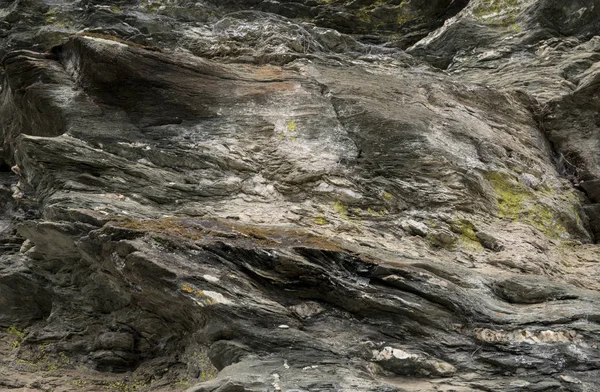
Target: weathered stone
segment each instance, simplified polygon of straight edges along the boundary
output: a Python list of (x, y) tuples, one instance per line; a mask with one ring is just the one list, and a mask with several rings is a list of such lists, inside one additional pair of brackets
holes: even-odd
[(245, 346), (235, 341), (222, 340), (218, 340), (211, 345), (208, 354), (213, 365), (219, 370), (234, 363), (239, 362), (242, 357), (249, 354), (250, 350)]
[(503, 245), (492, 235), (488, 233), (480, 231), (476, 233), (476, 237), (485, 248), (495, 251), (499, 251), (503, 249)]
[(407, 352), (400, 349), (390, 347), (386, 347), (379, 351), (374, 352), (374, 360), (378, 363), (385, 369), (399, 375), (424, 376), (448, 376), (453, 374), (456, 370), (453, 366), (445, 362), (427, 359), (417, 354)]
[(50, 314), (52, 307), (52, 298), (49, 292), (40, 286), (39, 282), (32, 278), (28, 272), (27, 268), (17, 261), (16, 265), (0, 269), (0, 303), (2, 310), (0, 314), (0, 326), (7, 328), (11, 326), (22, 328), (30, 325), (37, 320), (46, 319)]
[(502, 296), (513, 303), (540, 303), (550, 301), (566, 299), (575, 299), (579, 297), (574, 289), (567, 286), (551, 282), (540, 276), (516, 276), (497, 283)]
[(599, 384), (600, 252), (593, 240), (598, 237), (598, 94), (600, 69), (599, 8), (590, 0), (372, 1), (258, 0), (50, 2), (23, 0), (0, 3), (0, 54), (4, 57), (0, 98), (0, 203), (0, 388), (58, 388), (66, 391), (129, 390), (230, 392), (268, 390), (304, 391), (497, 390), (505, 391), (592, 390)]

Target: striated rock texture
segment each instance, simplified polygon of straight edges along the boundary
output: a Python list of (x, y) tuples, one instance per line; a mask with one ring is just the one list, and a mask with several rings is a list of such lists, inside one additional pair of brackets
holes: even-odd
[(192, 392), (299, 391), (565, 391), (592, 392), (600, 390), (600, 249), (596, 243), (600, 233), (600, 5), (594, 0), (450, 0), (420, 1), (324, 0), (86, 1), (5, 0), (0, 3), (1, 90), (0, 239), (0, 391), (185, 391)]

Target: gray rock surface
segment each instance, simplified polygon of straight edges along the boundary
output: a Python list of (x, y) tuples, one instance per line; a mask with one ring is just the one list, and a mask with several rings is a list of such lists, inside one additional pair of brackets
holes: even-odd
[(595, 242), (600, 232), (600, 182), (597, 146), (600, 78), (600, 7), (590, 0), (356, 1), (65, 1), (17, 0), (0, 2), (0, 51), (2, 55), (0, 201), (0, 389), (20, 391), (360, 391), (596, 391), (600, 382), (600, 250)]

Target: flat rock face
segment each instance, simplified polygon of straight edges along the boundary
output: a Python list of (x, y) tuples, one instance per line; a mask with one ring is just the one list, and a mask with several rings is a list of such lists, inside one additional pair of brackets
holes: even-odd
[(31, 0), (0, 3), (0, 52), (2, 56), (0, 198), (0, 389), (20, 391), (373, 391), (594, 391), (600, 383), (600, 282), (600, 250), (595, 243), (600, 233), (600, 174), (597, 143), (600, 83), (600, 8), (591, 1), (516, 0), (430, 1), (294, 1), (46, 2)]

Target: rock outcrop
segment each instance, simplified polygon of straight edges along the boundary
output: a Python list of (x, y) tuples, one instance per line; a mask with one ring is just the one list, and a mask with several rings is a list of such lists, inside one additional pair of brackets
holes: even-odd
[(595, 243), (600, 233), (599, 105), (600, 83), (600, 7), (591, 0), (354, 1), (320, 0), (164, 2), (14, 0), (0, 4), (0, 51), (2, 55), (0, 200), (4, 207), (0, 216), (0, 389), (20, 391), (342, 391), (596, 391), (600, 382), (600, 249)]

